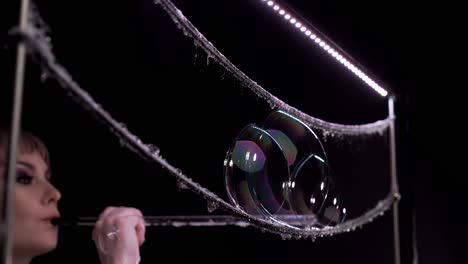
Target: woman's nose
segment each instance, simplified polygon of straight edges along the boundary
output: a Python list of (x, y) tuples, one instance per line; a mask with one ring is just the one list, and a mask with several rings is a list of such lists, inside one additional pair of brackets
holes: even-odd
[(59, 190), (49, 182), (47, 182), (46, 185), (46, 189), (44, 197), (44, 200), (45, 204), (56, 203), (60, 200), (61, 196), (61, 194)]

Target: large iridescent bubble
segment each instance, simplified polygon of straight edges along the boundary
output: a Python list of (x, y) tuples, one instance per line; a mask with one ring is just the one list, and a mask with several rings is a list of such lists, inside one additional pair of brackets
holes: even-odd
[(282, 111), (275, 111), (268, 116), (261, 126), (250, 124), (243, 128), (234, 141), (226, 156), (224, 165), (225, 185), (230, 201), (244, 210), (248, 213), (270, 218), (293, 225), (304, 227), (322, 227), (339, 223), (345, 220), (346, 210), (336, 192), (324, 147), (312, 129), (296, 118)]

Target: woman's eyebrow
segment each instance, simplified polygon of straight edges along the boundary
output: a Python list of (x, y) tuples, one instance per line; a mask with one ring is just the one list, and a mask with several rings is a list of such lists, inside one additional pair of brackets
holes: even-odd
[(37, 169), (31, 164), (27, 162), (20, 161), (16, 161), (18, 162), (16, 163), (24, 166), (34, 171)]
[[(21, 161), (17, 161), (17, 164), (19, 164), (26, 167), (36, 173), (36, 170), (35, 166), (27, 162)], [(48, 167), (45, 173), (45, 177), (49, 180), (51, 180), (52, 176), (51, 177), (51, 172), (49, 168)]]

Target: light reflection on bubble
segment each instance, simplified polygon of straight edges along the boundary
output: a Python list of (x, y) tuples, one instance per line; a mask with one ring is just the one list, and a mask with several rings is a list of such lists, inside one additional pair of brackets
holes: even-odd
[(340, 223), (344, 222), (346, 218), (347, 212), (347, 208), (346, 210), (345, 204), (342, 200), (332, 179), (333, 178), (329, 176), (327, 197), (326, 198), (321, 211), (318, 215), (318, 222), (317, 227), (329, 226), (333, 226)]
[(298, 165), (292, 173), (290, 179), (297, 184), (294, 188), (289, 188), (289, 202), (294, 212), (300, 216), (314, 216), (305, 219), (299, 218), (301, 222), (304, 226), (313, 226), (317, 224), (317, 217), (322, 211), (329, 190), (328, 175), (328, 167), (322, 158), (314, 154), (308, 154)]
[(240, 140), (236, 141), (233, 149), (231, 161), (242, 170), (248, 173), (254, 173), (259, 171), (263, 169), (265, 164), (265, 159), (266, 159), (265, 155), (258, 145), (255, 142), (247, 140)]

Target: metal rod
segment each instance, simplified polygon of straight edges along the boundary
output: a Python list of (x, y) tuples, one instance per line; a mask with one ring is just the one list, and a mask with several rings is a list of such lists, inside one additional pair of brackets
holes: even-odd
[[(162, 215), (158, 216), (144, 216), (144, 220), (147, 226), (158, 227), (164, 227), (169, 226), (178, 227), (182, 227), (186, 226), (191, 227), (198, 227), (202, 226), (206, 227), (227, 226), (234, 226), (245, 227), (253, 225), (247, 221), (247, 220), (237, 216), (231, 215)], [(317, 220), (314, 215), (276, 215), (274, 219), (296, 226), (304, 226), (307, 224), (314, 224)], [(94, 226), (99, 217), (91, 216), (89, 217), (79, 217), (75, 219), (59, 219), (54, 223), (65, 227), (76, 226), (80, 227)], [(267, 218), (267, 216), (262, 215), (256, 217)]]
[[(391, 192), (399, 196), (398, 187), (397, 175), (396, 154), (395, 124), (394, 103), (394, 97), (390, 96), (388, 101), (389, 115), (391, 120), (389, 130), (390, 128), (390, 154), (391, 166), (390, 170), (391, 174)], [(394, 245), (395, 263), (400, 264), (401, 262), (400, 246), (399, 225), (399, 209), (398, 204), (399, 202), (398, 199), (393, 203), (393, 221), (394, 241)]]
[[(24, 80), (24, 76), (26, 61), (26, 48), (24, 43), (20, 41), (17, 45), (17, 51), (15, 75), (14, 92), (12, 112), (12, 116), (9, 145), (7, 154), (8, 158), (8, 163), (6, 171), (4, 194), (2, 208), (2, 215), (3, 221), (2, 226), (2, 235), (1, 239), (3, 239), (2, 247), (2, 264), (11, 264), (12, 260), (11, 256), (13, 225), (14, 221), (13, 217), (15, 185), (16, 167), (17, 150), (20, 132), (21, 115)], [(19, 23), (20, 30), (27, 31), (28, 25), (29, 0), (22, 0), (21, 3)]]

